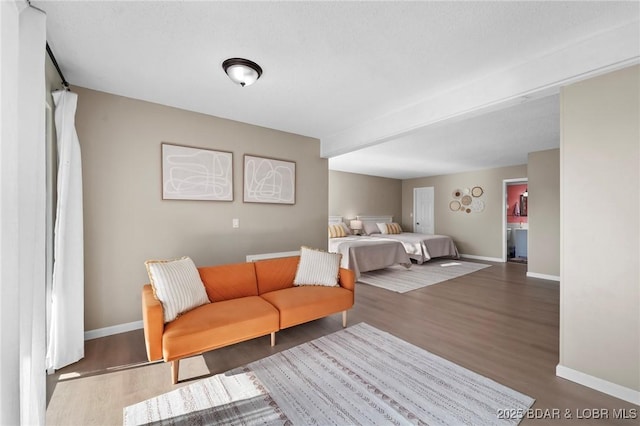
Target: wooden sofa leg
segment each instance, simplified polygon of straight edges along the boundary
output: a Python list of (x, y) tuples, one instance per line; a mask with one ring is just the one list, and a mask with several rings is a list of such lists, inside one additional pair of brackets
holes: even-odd
[(274, 347), (275, 345), (275, 332), (272, 332), (271, 335), (271, 347)]
[(346, 310), (342, 312), (342, 324), (343, 328), (346, 328), (347, 324), (347, 312)]
[(179, 360), (173, 360), (175, 361), (171, 361), (171, 367), (172, 381), (174, 385), (178, 383), (179, 369)]

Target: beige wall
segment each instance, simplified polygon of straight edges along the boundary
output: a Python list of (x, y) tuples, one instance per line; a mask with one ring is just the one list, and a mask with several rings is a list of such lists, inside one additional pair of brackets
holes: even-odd
[(544, 275), (558, 279), (560, 275), (560, 149), (554, 149), (530, 153), (528, 157), (527, 171), (528, 175), (529, 210), (528, 215), (528, 273)]
[[(328, 161), (319, 156), (319, 140), (85, 89), (76, 88), (79, 98), (76, 123), (82, 151), (84, 188), (85, 228), (85, 329), (90, 330), (141, 320), (140, 291), (147, 278), (143, 262), (148, 259), (168, 258), (189, 255), (197, 265), (209, 265), (244, 261), (247, 254), (298, 250), (302, 244), (326, 249), (326, 233), (328, 193)], [(234, 170), (234, 202), (172, 201), (161, 199), (160, 145), (163, 141), (199, 147), (219, 149), (233, 152)], [(245, 204), (242, 200), (242, 160), (245, 153), (296, 161), (297, 184), (296, 205)], [(240, 229), (232, 229), (232, 218), (239, 218)]]
[(335, 171), (329, 171), (329, 214), (343, 216), (345, 221), (354, 218), (358, 215), (393, 215), (395, 221), (400, 221), (402, 213), (401, 201), (402, 197), (402, 180)]
[(568, 86), (561, 91), (561, 215), (562, 237), (560, 320), (560, 365), (636, 392), (640, 391), (640, 279), (639, 226), (640, 162), (639, 95), (640, 67), (634, 66)]
[[(456, 243), (461, 254), (498, 259), (503, 257), (503, 208), (503, 179), (527, 178), (527, 165), (515, 166), (455, 174), (405, 180), (402, 184), (402, 224), (407, 229), (412, 229), (413, 197), (413, 189), (419, 187), (434, 187), (435, 199), (435, 233), (448, 235), (452, 237)], [(485, 204), (485, 210), (481, 212), (468, 214), (459, 212), (454, 212), (449, 209), (449, 203), (453, 200), (452, 193), (456, 188), (471, 188), (475, 186), (480, 186), (485, 190), (482, 199)]]

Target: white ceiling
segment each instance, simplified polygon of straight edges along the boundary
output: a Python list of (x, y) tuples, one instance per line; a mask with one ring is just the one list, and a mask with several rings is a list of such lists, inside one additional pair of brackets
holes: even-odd
[(405, 179), (506, 166), (527, 164), (527, 153), (559, 147), (559, 95), (553, 95), (523, 103), (516, 106), (460, 120), (452, 120), (422, 128), (384, 143), (335, 157), (330, 160), (331, 168), (335, 170)]
[[(528, 152), (559, 147), (559, 86), (640, 61), (640, 3), (636, 1), (614, 2), (241, 2), (156, 2), (87, 2), (31, 1), (47, 13), (47, 38), (67, 80), (75, 85), (308, 136), (321, 139), (321, 154), (329, 158), (330, 169), (404, 179), (525, 163)], [(244, 89), (231, 83), (222, 70), (221, 63), (229, 57), (243, 57), (259, 63), (265, 71), (260, 81)]]

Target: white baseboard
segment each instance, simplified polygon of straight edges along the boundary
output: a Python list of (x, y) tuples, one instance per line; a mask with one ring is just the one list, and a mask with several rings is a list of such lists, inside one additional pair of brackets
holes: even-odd
[(558, 276), (543, 274), (532, 272), (527, 272), (526, 276), (528, 277), (548, 280), (560, 282), (560, 277)]
[(467, 258), (477, 260), (482, 260), (487, 261), (504, 263), (504, 260), (501, 258), (497, 258), (481, 256), (465, 254), (460, 254), (460, 257), (465, 258)]
[(84, 336), (85, 341), (107, 336), (121, 333), (135, 330), (143, 328), (143, 320), (132, 322), (93, 330), (85, 331)]
[(585, 386), (615, 397), (640, 406), (640, 392), (587, 374), (558, 364), (556, 368), (556, 376), (560, 377)]

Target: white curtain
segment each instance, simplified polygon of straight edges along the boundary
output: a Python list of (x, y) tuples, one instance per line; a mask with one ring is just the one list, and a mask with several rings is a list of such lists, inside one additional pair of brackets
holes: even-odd
[(0, 277), (0, 424), (44, 424), (46, 397), (45, 352), (45, 296), (46, 188), (45, 109), (44, 105), (45, 73), (46, 15), (21, 1), (0, 1), (0, 23), (2, 32), (0, 42)]
[(67, 91), (61, 90), (53, 93), (55, 108), (55, 121), (58, 149), (57, 202), (54, 236), (54, 254), (53, 277), (51, 292), (51, 315), (47, 354), (47, 369), (58, 369), (81, 359), (84, 355), (84, 266), (82, 174), (80, 146), (75, 127), (75, 116), (77, 104), (77, 94)]

